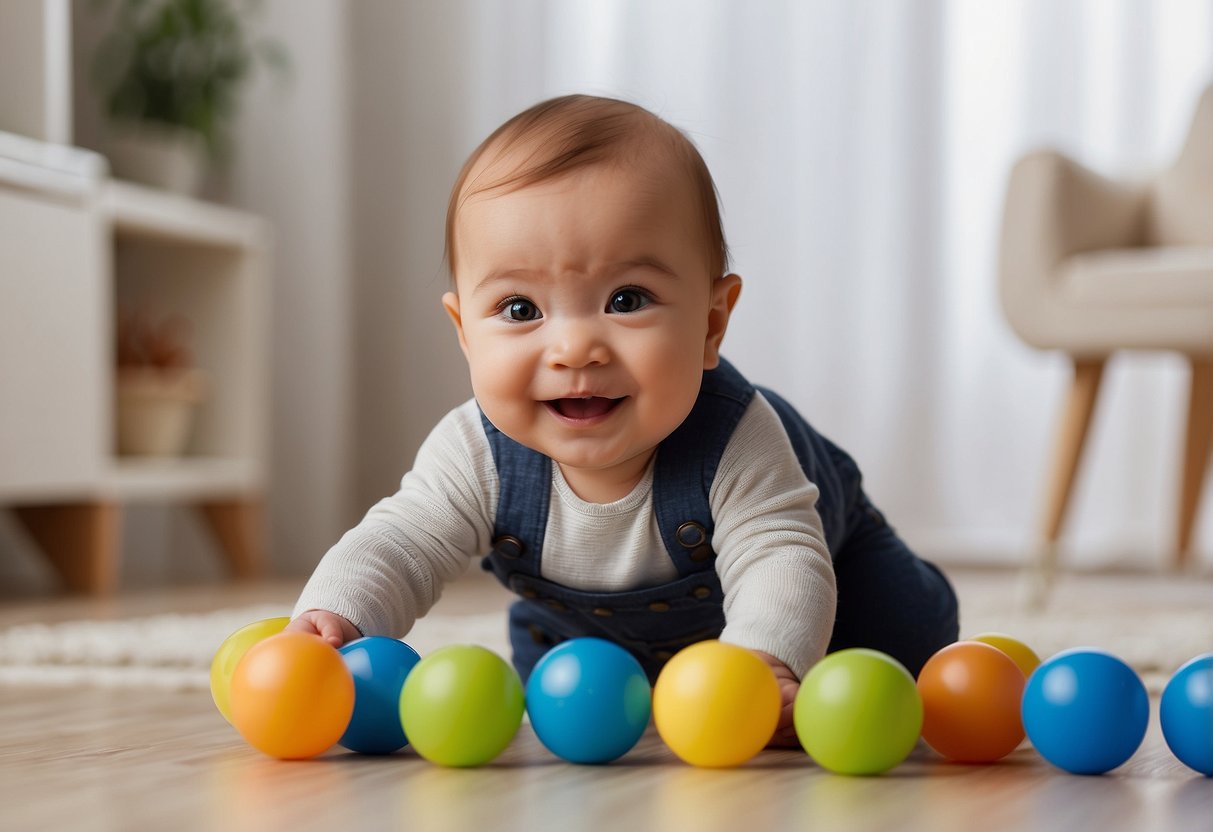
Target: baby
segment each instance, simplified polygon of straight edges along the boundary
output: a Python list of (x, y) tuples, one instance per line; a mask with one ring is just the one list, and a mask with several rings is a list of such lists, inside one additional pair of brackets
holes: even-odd
[(715, 187), (699, 151), (681, 132), (643, 108), (619, 100), (573, 95), (540, 103), (501, 125), (468, 159), (455, 183), (447, 210), (446, 251), (454, 286), (442, 299), (469, 367), (474, 398), (450, 412), (429, 435), (397, 493), (381, 501), (325, 555), (301, 595), (290, 628), (318, 634), (336, 646), (366, 633), (402, 637), (436, 602), (444, 586), (477, 559), (517, 596), (509, 620), (514, 663), (524, 680), (544, 651), (578, 635), (603, 637), (629, 649), (653, 679), (673, 653), (699, 640), (716, 638), (748, 648), (773, 667), (785, 705), (773, 744), (795, 744), (791, 713), (800, 678), (828, 651), (862, 645), (890, 653), (915, 673), (933, 652), (957, 638), (956, 596), (941, 572), (909, 551), (861, 489), (860, 473), (851, 458), (812, 429), (779, 395), (754, 387), (719, 354), (742, 279), (730, 272)]

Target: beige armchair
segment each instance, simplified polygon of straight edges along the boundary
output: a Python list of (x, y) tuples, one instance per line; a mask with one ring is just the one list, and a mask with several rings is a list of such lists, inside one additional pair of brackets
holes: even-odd
[(1116, 350), (1171, 350), (1186, 355), (1191, 368), (1191, 386), (1176, 533), (1175, 567), (1187, 566), (1213, 430), (1213, 85), (1201, 95), (1187, 139), (1177, 161), (1150, 181), (1118, 182), (1099, 175), (1055, 151), (1035, 151), (1019, 161), (1011, 173), (1002, 228), (999, 285), (1004, 314), (1017, 334), (1032, 347), (1065, 351), (1074, 362), (1074, 377), (1059, 427), (1047, 488), (1040, 552), (1036, 562), (1037, 589), (1047, 587), (1056, 563), (1056, 548), (1106, 362)]

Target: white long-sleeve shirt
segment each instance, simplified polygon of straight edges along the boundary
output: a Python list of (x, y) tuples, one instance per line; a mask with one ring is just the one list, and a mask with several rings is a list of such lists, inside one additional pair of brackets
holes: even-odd
[[(832, 632), (836, 602), (834, 574), (816, 505), (818, 490), (804, 475), (778, 416), (760, 393), (755, 394), (725, 449), (708, 497), (715, 526), (711, 541), (724, 596), (725, 627), (720, 639), (776, 656), (800, 677), (824, 654)], [(295, 616), (313, 608), (344, 616), (365, 633), (403, 637), (439, 598), (443, 586), (490, 549), (499, 494), (497, 470), (474, 399), (449, 412), (428, 437), (397, 493), (380, 501), (325, 554), (296, 603)], [(661, 538), (652, 504), (653, 465), (629, 495), (607, 504), (585, 502), (572, 491), (556, 465), (552, 465), (551, 499), (540, 567), (543, 578), (575, 589), (600, 592), (633, 590), (661, 584), (679, 577)]]

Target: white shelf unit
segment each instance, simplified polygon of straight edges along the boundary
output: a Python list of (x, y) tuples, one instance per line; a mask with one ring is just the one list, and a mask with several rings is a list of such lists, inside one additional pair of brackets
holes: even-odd
[[(184, 502), (197, 507), (214, 531), (235, 574), (255, 575), (264, 564), (261, 503), (266, 487), (269, 235), (265, 222), (249, 213), (111, 179), (106, 158), (88, 148), (100, 147), (99, 105), (89, 86), (89, 61), (107, 20), (89, 0), (0, 0), (0, 508), (12, 508), (71, 588), (100, 593), (116, 587), (123, 503), (154, 501)], [(115, 338), (118, 309), (130, 305), (156, 318), (177, 314), (190, 321), (193, 363), (208, 375), (210, 392), (199, 409), (188, 447), (178, 459), (142, 459), (115, 453)]]
[[(0, 504), (14, 509), (73, 588), (103, 593), (115, 587), (122, 503), (179, 501), (198, 506), (217, 533), (235, 573), (256, 574), (263, 561), (259, 508), (266, 484), (269, 234), (264, 221), (248, 213), (97, 176), (105, 167), (82, 160), (50, 170), (36, 158), (46, 148), (0, 135), (0, 199)], [(168, 460), (118, 456), (114, 441), (115, 327), (119, 308), (140, 308), (157, 318), (177, 314), (190, 321), (190, 347), (196, 366), (208, 375), (209, 394), (199, 410), (185, 455)]]
[(185, 456), (174, 460), (147, 460), (111, 455), (104, 475), (107, 491), (117, 498), (138, 499), (205, 497), (224, 492), (260, 492), (264, 487), (266, 362), (268, 235), (262, 222), (249, 214), (112, 181), (101, 190), (100, 211), (113, 243), (113, 295), (116, 309), (145, 309), (157, 316), (178, 315), (191, 323), (191, 348), (196, 366), (207, 373), (209, 392), (199, 411)]

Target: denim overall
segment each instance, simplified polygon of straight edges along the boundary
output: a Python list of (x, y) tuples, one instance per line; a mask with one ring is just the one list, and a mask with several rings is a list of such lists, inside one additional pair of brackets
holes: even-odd
[[(640, 661), (651, 681), (674, 653), (695, 642), (718, 637), (724, 627), (723, 596), (711, 543), (714, 525), (708, 495), (723, 451), (757, 389), (723, 359), (717, 369), (705, 372), (701, 390), (691, 414), (658, 448), (654, 465), (653, 507), (666, 550), (679, 576), (667, 584), (621, 592), (589, 592), (569, 588), (541, 578), (541, 562), (552, 480), (551, 459), (504, 436), (481, 414), (501, 484), (491, 550), (481, 564), (521, 598), (510, 609), (510, 633), (514, 664), (524, 681), (540, 657), (553, 646), (572, 637), (596, 636), (622, 645)], [(862, 645), (892, 654), (915, 674), (934, 652), (958, 638), (956, 595), (940, 571), (911, 553), (862, 491), (860, 471), (850, 457), (814, 430), (785, 400), (768, 390), (761, 390), (783, 423), (805, 474), (821, 490), (817, 505), (834, 566), (838, 594), (837, 615), (829, 651)], [(602, 541), (603, 557), (610, 557), (611, 540)]]

